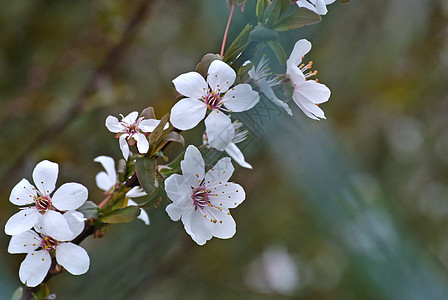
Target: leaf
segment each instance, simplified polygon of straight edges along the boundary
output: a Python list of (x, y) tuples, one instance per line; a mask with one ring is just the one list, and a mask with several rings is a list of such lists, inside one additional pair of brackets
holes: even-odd
[(152, 107), (148, 107), (144, 109), (140, 115), (140, 117), (142, 117), (146, 119), (156, 119), (155, 112), (154, 113), (154, 108)]
[(195, 69), (195, 71), (202, 75), (203, 77), (207, 77), (208, 70), (210, 65), (214, 60), (218, 60), (220, 59), (219, 55), (210, 53), (204, 55), (200, 62), (197, 65)]
[(85, 218), (89, 219), (98, 217), (98, 209), (99, 211), (98, 205), (91, 201), (86, 201), (82, 206), (77, 209), (77, 211), (81, 212), (83, 214)]
[(23, 287), (18, 287), (20, 288), (17, 288), (12, 296), (11, 300), (21, 300), (21, 299), (23, 295), (23, 291), (24, 291)]
[(279, 36), (277, 32), (275, 31), (262, 26), (256, 26), (252, 32), (250, 34), (250, 41), (257, 42), (266, 42), (271, 41), (278, 40)]
[(158, 125), (148, 137), (149, 139), (150, 149), (147, 154), (148, 156), (152, 156), (154, 154), (154, 150), (159, 142), (162, 140), (161, 138), (164, 132), (164, 128), (168, 121), (169, 114), (167, 114), (163, 116)]
[(178, 173), (181, 171), (181, 161), (184, 159), (185, 151), (183, 151), (171, 162), (168, 164), (167, 165), (168, 168), (164, 169), (160, 169), (159, 173), (160, 172), (164, 177), (167, 177), (173, 174)]
[(273, 30), (280, 31), (287, 31), (292, 29), (296, 29), (304, 26), (313, 24), (317, 23), (321, 21), (321, 16), (316, 13), (312, 11), (302, 7), (294, 6), (290, 11), (290, 12), (281, 17), (278, 21), (276, 25), (272, 27)]
[(267, 0), (259, 0), (257, 1), (256, 10), (256, 14), (258, 19), (258, 23), (261, 24), (263, 22), (263, 18), (266, 8), (268, 5), (269, 4)]
[(150, 194), (150, 199), (138, 205), (140, 208), (144, 208), (148, 207), (153, 206), (157, 207), (160, 202), (159, 199), (161, 200), (161, 199), (164, 194), (164, 189), (158, 187), (155, 192), (151, 195)]
[(272, 41), (267, 44), (270, 46), (270, 47), (274, 52), (275, 53), (278, 60), (281, 65), (285, 65), (287, 57), (286, 58), (286, 54), (282, 46), (279, 42), (280, 41)]
[(100, 219), (102, 222), (111, 224), (122, 223), (130, 222), (136, 219), (140, 213), (140, 208), (136, 206), (127, 206), (127, 207), (115, 210), (107, 214), (101, 215)]
[(131, 188), (124, 186), (126, 185), (121, 185), (119, 190), (118, 191), (114, 191), (110, 198), (99, 210), (99, 214), (103, 213), (101, 212), (106, 212), (111, 210), (115, 207), (122, 207), (126, 199), (126, 194), (130, 189)]
[(245, 65), (240, 67), (237, 72), (237, 74), (240, 80), (240, 82), (244, 82), (246, 79), (249, 71), (253, 68), (254, 64), (253, 63), (249, 63)]
[(183, 146), (185, 145), (185, 141), (182, 135), (179, 133), (175, 131), (170, 131), (163, 140), (157, 147), (154, 151), (156, 153), (160, 151), (167, 143), (172, 142), (176, 142), (182, 144)]
[(249, 35), (253, 28), (253, 26), (248, 24), (245, 27), (240, 33), (227, 50), (222, 58), (224, 62), (228, 63), (230, 65), (235, 61), (246, 48), (249, 44)]
[(156, 180), (156, 158), (143, 157), (136, 160), (135, 165), (135, 169), (140, 185), (145, 191), (148, 194), (152, 194), (155, 188)]
[(272, 0), (272, 1), (266, 9), (263, 17), (263, 21), (262, 24), (263, 24), (268, 28), (269, 28), (275, 25), (280, 17), (286, 10), (289, 6), (291, 1), (287, 0)]

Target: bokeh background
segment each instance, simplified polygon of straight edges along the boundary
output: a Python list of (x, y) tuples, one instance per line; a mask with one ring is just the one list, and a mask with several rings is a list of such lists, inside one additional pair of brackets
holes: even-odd
[[(63, 299), (448, 299), (448, 2), (444, 0), (390, 0), (386, 1), (353, 1), (348, 5), (332, 4), (322, 23), (282, 34), (281, 39), (288, 55), (297, 39), (308, 38), (314, 45), (307, 57), (319, 71), (319, 79), (333, 90), (330, 101), (322, 106), (328, 119), (318, 122), (308, 119), (295, 107), (293, 118), (268, 110), (261, 121), (264, 125), (262, 132), (245, 145), (245, 153), (254, 170), (237, 169), (233, 179), (246, 188), (247, 200), (232, 213), (237, 222), (237, 234), (230, 240), (211, 239), (204, 247), (197, 246), (183, 230), (181, 223), (171, 222), (164, 210), (167, 200), (157, 209), (149, 209), (151, 224), (148, 228), (139, 221), (112, 227), (104, 239), (88, 239), (82, 244), (92, 257), (90, 271), (82, 276), (60, 275), (49, 281), (50, 289)], [(89, 188), (90, 200), (100, 202), (102, 194), (95, 186), (94, 177), (102, 168), (92, 160), (100, 154), (121, 158), (117, 140), (103, 125), (106, 117), (154, 106), (159, 119), (174, 105), (172, 79), (182, 73), (192, 70), (205, 53), (218, 53), (229, 11), (224, 0), (69, 1), (27, 0), (0, 2), (0, 221), (1, 227), (17, 209), (8, 200), (10, 190), (23, 176), (29, 179), (36, 162), (47, 159), (60, 163), (59, 184), (70, 181), (80, 182)], [(19, 285), (18, 268), (25, 255), (7, 254), (8, 237), (0, 233), (0, 299), (8, 299)], [(255, 0), (248, 0), (245, 13), (236, 12), (230, 29), (230, 40), (248, 23), (254, 24)], [(201, 144), (200, 128), (185, 135), (190, 144)], [(275, 73), (285, 72), (273, 57), (271, 67)], [(173, 155), (182, 148), (174, 144), (168, 155)]]

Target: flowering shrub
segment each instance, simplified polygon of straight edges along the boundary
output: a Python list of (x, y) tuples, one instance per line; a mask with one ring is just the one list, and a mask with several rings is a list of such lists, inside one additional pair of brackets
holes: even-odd
[[(34, 186), (24, 178), (11, 191), (10, 202), (19, 206), (19, 211), (7, 221), (4, 232), (11, 236), (8, 252), (28, 254), (20, 266), (19, 278), (27, 288), (21, 299), (43, 299), (48, 296), (48, 292), (35, 293), (53, 276), (66, 270), (74, 276), (87, 273), (90, 262), (88, 253), (78, 245), (89, 235), (99, 238), (105, 235), (105, 229), (112, 224), (130, 222), (138, 218), (149, 225), (149, 217), (144, 208), (150, 206), (158, 207), (164, 196), (170, 202), (165, 210), (173, 221), (181, 220), (185, 230), (197, 244), (203, 245), (213, 237), (228, 239), (236, 234), (236, 224), (229, 210), (238, 207), (247, 197), (242, 185), (228, 181), (235, 170), (231, 158), (240, 166), (253, 169), (236, 144), (247, 138), (247, 128), (233, 114), (252, 110), (263, 100), (271, 101), (292, 116), (292, 111), (288, 103), (291, 99), (310, 119), (326, 119), (320, 105), (330, 99), (330, 89), (314, 79), (318, 71), (311, 71), (312, 63), (302, 64), (302, 58), (311, 50), (311, 43), (305, 39), (298, 40), (288, 60), (279, 39), (279, 33), (317, 23), (327, 11), (326, 6), (335, 1), (313, 0), (290, 1), (286, 0), (257, 0), (256, 12), (258, 22), (255, 26), (248, 24), (224, 52), (229, 25), (236, 6), (243, 10), (247, 1), (227, 1), (231, 10), (220, 54), (206, 54), (194, 70), (180, 75), (172, 80), (178, 100), (169, 113), (158, 120), (151, 106), (141, 112), (133, 111), (120, 119), (109, 115), (105, 122), (107, 129), (116, 134), (123, 157), (116, 165), (113, 158), (104, 155), (94, 158), (106, 169), (96, 174), (96, 184), (104, 193), (104, 199), (87, 201), (89, 191), (79, 183), (65, 183), (55, 191), (59, 165), (46, 160), (37, 164), (32, 175)], [(197, 126), (203, 119), (205, 126), (202, 146), (189, 145), (175, 158), (165, 157), (164, 150), (172, 143), (186, 144), (181, 133)], [(268, 68), (269, 62), (263, 54), (267, 46), (275, 52), (279, 65), (286, 65), (285, 74), (272, 74)], [(205, 164), (202, 153), (204, 149), (223, 151), (231, 157), (222, 158), (210, 167)], [(145, 202), (138, 202), (135, 198), (144, 197)]]

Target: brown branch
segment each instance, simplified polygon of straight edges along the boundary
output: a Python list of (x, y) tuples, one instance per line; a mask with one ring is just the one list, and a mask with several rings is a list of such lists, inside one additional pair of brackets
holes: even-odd
[(122, 58), (136, 36), (139, 29), (144, 22), (150, 11), (150, 4), (155, 0), (142, 0), (129, 22), (118, 43), (109, 50), (104, 61), (96, 70), (91, 78), (75, 101), (61, 114), (59, 118), (47, 125), (45, 129), (26, 146), (10, 165), (2, 175), (3, 182), (6, 182), (11, 176), (23, 163), (26, 157), (46, 142), (50, 141), (60, 134), (64, 129), (68, 125), (80, 114), (87, 103), (90, 96), (96, 92), (101, 79), (113, 72), (119, 62)]

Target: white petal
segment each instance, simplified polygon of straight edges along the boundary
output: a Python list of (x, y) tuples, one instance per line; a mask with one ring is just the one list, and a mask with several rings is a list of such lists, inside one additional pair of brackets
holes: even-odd
[(326, 15), (328, 11), (326, 7), (326, 5), (324, 1), (325, 0), (317, 0), (316, 3), (316, 12), (320, 15)]
[(248, 84), (239, 84), (228, 91), (223, 97), (222, 101), (226, 108), (233, 112), (242, 112), (250, 109), (256, 105), (259, 101), (259, 95), (256, 91), (252, 90), (252, 87)]
[(39, 250), (41, 251), (32, 252), (28, 254), (23, 262), (21, 263), (19, 271), (19, 277), (21, 281), (29, 287), (34, 287), (38, 285), (43, 281), (47, 274), (50, 268), (51, 264), (51, 258), (49, 253), (44, 250)]
[[(143, 221), (146, 225), (150, 225), (150, 222), (149, 217), (146, 211), (142, 208), (140, 208), (140, 213), (137, 218)], [(138, 204), (134, 201), (132, 199), (128, 199), (128, 206), (138, 206)]]
[(8, 247), (8, 252), (12, 254), (21, 253), (28, 253), (32, 252), (36, 249), (41, 246), (42, 239), (38, 236), (38, 234), (30, 230), (23, 232), (23, 233), (12, 236)]
[(136, 141), (136, 145), (138, 150), (140, 154), (145, 154), (148, 152), (149, 148), (149, 143), (145, 135), (140, 133), (137, 133), (133, 135), (133, 137)]
[(34, 203), (34, 198), (37, 194), (36, 189), (29, 182), (29, 181), (24, 178), (12, 189), (9, 200), (10, 200), (10, 202), (16, 205), (20, 205), (20, 206), (29, 204)]
[(52, 210), (48, 210), (43, 216), (42, 232), (51, 237), (59, 241), (66, 241), (71, 240), (73, 236), (73, 232), (71, 231), (67, 221), (62, 214)]
[(115, 162), (113, 158), (108, 156), (99, 156), (94, 159), (94, 162), (97, 162), (101, 164), (105, 170), (108, 177), (109, 177), (109, 181), (110, 187), (115, 184), (117, 175), (116, 172), (115, 166)]
[(218, 207), (226, 208), (235, 208), (245, 200), (245, 192), (243, 188), (238, 184), (230, 182), (224, 182), (221, 184), (219, 184), (212, 187), (208, 187), (211, 192), (209, 198), (212, 204)]
[(66, 220), (71, 232), (73, 233), (72, 237), (69, 239), (71, 240), (75, 238), (84, 230), (86, 217), (85, 219), (84, 216), (81, 212), (80, 212), (72, 210), (65, 212), (63, 215)]
[(56, 246), (56, 259), (59, 264), (64, 267), (67, 271), (73, 275), (80, 275), (85, 273), (88, 271), (90, 263), (90, 259), (86, 251), (81, 247), (72, 243), (61, 243)]
[(304, 106), (304, 108), (315, 116), (322, 119), (326, 119), (324, 114), (323, 110), (319, 108), (319, 106), (313, 103), (306, 101), (308, 100), (304, 100), (300, 103)]
[(236, 224), (233, 218), (228, 211), (223, 210), (219, 210), (205, 206), (204, 210), (204, 214), (208, 217), (203, 221), (211, 224), (211, 229), (210, 231), (212, 235), (219, 238), (226, 239), (233, 237), (236, 232)]
[(82, 185), (78, 183), (72, 183), (66, 183), (57, 189), (52, 198), (52, 202), (53, 206), (62, 211), (78, 209), (87, 200), (88, 196), (88, 192), (87, 188)]
[(142, 187), (138, 186), (136, 186), (134, 187), (126, 193), (127, 198), (128, 197), (135, 198), (146, 196), (147, 194)]
[(199, 73), (195, 72), (191, 72), (180, 75), (172, 81), (176, 89), (180, 94), (190, 98), (196, 99), (200, 99), (201, 97), (205, 96), (208, 91), (208, 86), (204, 78)]
[(182, 180), (175, 176), (177, 184), (188, 184), (194, 187), (197, 187), (199, 182), (204, 178), (205, 168), (205, 164), (199, 150), (195, 146), (191, 145), (187, 147), (185, 153), (184, 158), (181, 162), (181, 166), (182, 172), (184, 178)]
[(55, 188), (56, 183), (58, 175), (58, 171), (59, 167), (57, 163), (55, 163), (45, 160), (37, 164), (33, 171), (32, 177), (35, 184), (39, 191), (44, 195), (49, 195)]
[(171, 203), (166, 207), (166, 211), (171, 219), (174, 221), (178, 221), (181, 217), (182, 216), (183, 208), (178, 206), (173, 203)]
[(290, 77), (291, 80), (295, 86), (296, 87), (302, 85), (306, 80), (305, 76), (303, 74), (300, 70), (296, 65), (288, 64), (287, 65), (287, 73)]
[(184, 130), (188, 130), (194, 128), (204, 117), (206, 113), (207, 107), (205, 103), (200, 100), (195, 99), (191, 98), (186, 98), (179, 101), (172, 107), (170, 117), (170, 121), (173, 126), (179, 129)]
[(222, 93), (226, 92), (235, 81), (236, 75), (235, 71), (228, 65), (224, 62), (220, 60), (214, 60), (210, 65), (208, 72), (207, 78), (207, 82), (213, 91), (218, 93)]
[(226, 157), (219, 160), (214, 167), (209, 170), (205, 176), (205, 182), (207, 187), (221, 182), (227, 182), (231, 176), (234, 170), (234, 168), (229, 157)]
[(96, 184), (98, 187), (104, 191), (108, 191), (115, 185), (115, 181), (112, 182), (109, 176), (103, 171), (102, 171), (98, 173), (95, 178)]
[(301, 62), (303, 57), (311, 50), (312, 45), (309, 41), (305, 39), (301, 39), (295, 43), (293, 50), (288, 60), (287, 61), (287, 65), (292, 64), (296, 66), (298, 66)]
[[(142, 132), (149, 133), (153, 131), (159, 125), (160, 121), (161, 120), (151, 119), (144, 119), (139, 123), (138, 127)], [(166, 124), (165, 127), (165, 129), (170, 125)]]
[[(192, 192), (192, 187), (191, 189), (192, 183), (199, 187), (198, 179), (193, 175), (189, 176), (191, 183), (187, 181), (185, 175), (173, 174), (165, 180), (165, 190), (169, 199), (179, 207), (183, 207), (188, 205), (192, 205), (192, 198), (191, 200)], [(202, 181), (202, 178), (199, 180)]]
[(237, 147), (235, 143), (229, 143), (229, 144), (225, 149), (225, 150), (229, 156), (237, 162), (240, 166), (245, 168), (252, 169), (252, 166), (248, 163), (246, 162), (243, 154), (239, 148)]
[(205, 120), (206, 132), (210, 146), (221, 151), (225, 149), (232, 140), (234, 136), (234, 129), (232, 125), (230, 117), (218, 110), (214, 109)]
[(38, 210), (34, 207), (30, 208), (21, 210), (9, 218), (5, 226), (5, 233), (9, 235), (14, 235), (22, 233), (32, 228), (39, 220), (39, 214)]
[(314, 12), (316, 12), (316, 8), (311, 4), (309, 3), (305, 0), (300, 0), (298, 1), (297, 2), (297, 3), (299, 7), (304, 7)]
[(129, 147), (127, 142), (126, 139), (127, 136), (125, 135), (121, 135), (119, 138), (119, 145), (123, 155), (123, 157), (127, 160), (129, 156)]
[(138, 113), (139, 112), (135, 111), (133, 112), (132, 112), (122, 119), (121, 122), (123, 122), (129, 125), (134, 124), (136, 121), (138, 117)]
[(331, 93), (330, 89), (326, 86), (323, 84), (316, 82), (312, 80), (308, 80), (301, 85), (295, 88), (294, 93), (298, 93), (305, 98), (310, 102), (314, 104), (320, 104), (325, 102), (329, 100)]
[(118, 133), (123, 131), (124, 129), (123, 125), (120, 122), (116, 117), (112, 116), (108, 116), (106, 119), (105, 124), (108, 130), (114, 133)]
[(184, 211), (182, 215), (182, 220), (184, 227), (186, 231), (198, 245), (205, 245), (206, 241), (210, 240), (213, 236), (211, 232), (212, 228), (212, 222), (210, 222), (209, 218), (204, 218), (202, 211), (196, 211), (192, 208)]

